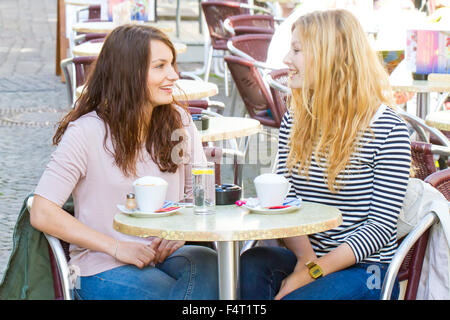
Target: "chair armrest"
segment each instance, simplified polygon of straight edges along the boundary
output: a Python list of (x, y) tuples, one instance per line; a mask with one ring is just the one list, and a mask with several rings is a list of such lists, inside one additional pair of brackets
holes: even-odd
[(209, 100), (208, 103), (208, 107), (212, 107), (222, 110), (225, 108), (225, 104), (223, 102), (214, 100)]
[(404, 239), (398, 248), (389, 266), (384, 279), (381, 291), (381, 300), (390, 300), (395, 280), (401, 265), (404, 259), (409, 251), (416, 242), (420, 236), (434, 224), (438, 219), (434, 212), (429, 212), (418, 223)]
[[(64, 299), (67, 300), (72, 300), (72, 298), (70, 290), (71, 286), (70, 281), (70, 275), (69, 268), (64, 251), (61, 244), (60, 240), (50, 235), (44, 233), (44, 234), (53, 253), (57, 266), (60, 278), (62, 283)], [(30, 196), (27, 201), (26, 206), (28, 211), (30, 213), (34, 197), (35, 196)]]
[(231, 40), (228, 40), (227, 43), (227, 47), (228, 49), (232, 54), (240, 57), (246, 59), (253, 61), (257, 61), (254, 58), (242, 51), (236, 48), (233, 44)]
[(277, 90), (285, 93), (289, 93), (291, 92), (290, 88), (287, 87), (277, 81), (273, 79), (271, 75), (269, 73), (264, 76), (264, 77), (267, 82), (269, 85), (271, 87)]
[(48, 234), (44, 233), (45, 236), (49, 244), (55, 258), (60, 278), (62, 285), (64, 300), (72, 300), (71, 294), (71, 290), (72, 286), (70, 282), (70, 273), (69, 268), (63, 248), (62, 248), (60, 240)]
[(231, 25), (230, 20), (231, 19), (227, 18), (223, 21), (223, 25), (224, 29), (232, 35), (234, 36), (235, 34), (234, 28)]
[[(71, 64), (73, 68), (73, 58), (66, 58), (60, 62), (60, 66), (62, 71), (63, 71), (64, 77), (66, 81), (66, 88), (68, 97), (68, 101), (70, 106), (73, 107), (75, 101), (76, 101), (75, 97), (75, 93), (76, 89), (75, 86), (75, 82), (72, 78), (70, 74), (68, 69)], [(72, 70), (72, 74), (76, 71)]]
[(181, 79), (189, 79), (194, 80), (203, 81), (203, 79), (191, 72), (183, 71), (178, 73)]
[(446, 157), (450, 157), (450, 147), (436, 145), (432, 144), (431, 146), (431, 150), (432, 154), (435, 154)]
[(421, 136), (421, 137), (424, 141), (429, 143), (429, 139), (424, 132), (424, 129), (434, 134), (442, 144), (443, 146), (450, 147), (450, 142), (449, 140), (441, 131), (426, 124), (425, 121), (407, 112), (399, 110), (398, 113), (407, 121), (408, 121)]

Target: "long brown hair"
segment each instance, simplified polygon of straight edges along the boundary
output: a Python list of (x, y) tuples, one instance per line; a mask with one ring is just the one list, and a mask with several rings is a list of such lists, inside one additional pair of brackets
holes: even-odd
[[(179, 166), (171, 158), (171, 150), (180, 141), (172, 141), (171, 137), (174, 130), (183, 128), (181, 116), (174, 104), (152, 107), (150, 103), (150, 91), (147, 84), (149, 65), (151, 55), (150, 48), (150, 41), (155, 40), (163, 41), (171, 50), (173, 55), (172, 65), (176, 68), (176, 52), (172, 43), (164, 33), (154, 27), (139, 25), (124, 25), (116, 28), (107, 36), (101, 51), (89, 76), (82, 94), (76, 103), (75, 107), (62, 119), (52, 141), (56, 146), (60, 141), (69, 123), (92, 111), (96, 111), (97, 115), (104, 121), (106, 132), (104, 140), (104, 148), (114, 156), (116, 164), (126, 176), (136, 175), (136, 164), (144, 141), (147, 150), (162, 172), (175, 172)], [(110, 133), (114, 151), (108, 150), (105, 143)]]
[(370, 123), (380, 104), (390, 105), (392, 101), (391, 90), (387, 74), (379, 58), (370, 45), (358, 20), (349, 11), (343, 10), (315, 11), (301, 17), (294, 23), (292, 36), (297, 38), (301, 43), (306, 63), (312, 67), (307, 71), (302, 88), (292, 90), (291, 106), (294, 114), (294, 124), (291, 136), (291, 146), (287, 161), (287, 167), (291, 169), (298, 164), (298, 170), (308, 176), (308, 170), (312, 159), (327, 169), (327, 184), (330, 191), (335, 193), (342, 185), (336, 181), (339, 174), (343, 173), (363, 133), (369, 129)]

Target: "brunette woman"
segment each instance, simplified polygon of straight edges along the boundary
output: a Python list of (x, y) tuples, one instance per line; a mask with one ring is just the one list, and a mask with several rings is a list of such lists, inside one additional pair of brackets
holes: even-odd
[[(176, 55), (173, 45), (165, 34), (155, 28), (139, 25), (125, 25), (114, 29), (106, 39), (101, 52), (74, 109), (66, 115), (60, 123), (53, 140), (57, 147), (35, 191), (35, 197), (31, 212), (31, 224), (40, 230), (70, 243), (70, 264), (80, 271), (80, 285), (75, 288), (76, 297), (82, 299), (218, 299), (217, 274), (217, 259), (214, 251), (205, 247), (184, 245), (184, 241), (169, 241), (157, 238), (140, 238), (121, 234), (113, 229), (113, 217), (118, 211), (116, 205), (125, 201), (126, 194), (132, 191), (132, 182), (140, 176), (159, 176), (168, 182), (167, 200), (180, 201), (191, 187), (189, 162), (206, 161), (198, 133), (188, 112), (174, 103), (172, 95), (173, 86), (178, 77), (176, 70)], [(70, 215), (60, 208), (72, 193), (76, 216)]]

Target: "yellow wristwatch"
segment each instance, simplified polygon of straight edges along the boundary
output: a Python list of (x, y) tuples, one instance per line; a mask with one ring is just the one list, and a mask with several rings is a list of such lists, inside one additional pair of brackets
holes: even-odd
[(309, 273), (312, 278), (315, 279), (316, 279), (322, 276), (323, 274), (323, 272), (320, 266), (313, 262), (311, 261), (309, 261), (305, 264), (308, 269), (309, 269)]

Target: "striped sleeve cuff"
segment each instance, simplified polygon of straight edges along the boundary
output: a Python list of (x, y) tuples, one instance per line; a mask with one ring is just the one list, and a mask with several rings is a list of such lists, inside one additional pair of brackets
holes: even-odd
[(360, 228), (354, 233), (345, 239), (344, 242), (348, 244), (351, 248), (355, 256), (356, 262), (357, 264), (373, 254), (377, 252), (386, 245), (389, 241), (390, 237), (390, 233), (388, 230), (382, 229), (374, 224), (366, 224)]

